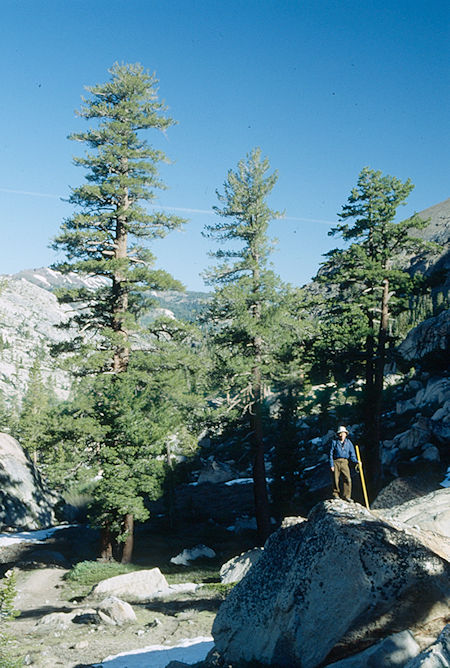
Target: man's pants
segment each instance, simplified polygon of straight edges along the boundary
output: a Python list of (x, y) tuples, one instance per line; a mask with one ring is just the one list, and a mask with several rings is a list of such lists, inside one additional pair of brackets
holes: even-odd
[(348, 459), (343, 458), (334, 459), (333, 483), (334, 481), (333, 496), (339, 499), (340, 495), (340, 479), (342, 476), (343, 484), (343, 497), (348, 500), (351, 496), (351, 490), (352, 486), (351, 482), (351, 478)]

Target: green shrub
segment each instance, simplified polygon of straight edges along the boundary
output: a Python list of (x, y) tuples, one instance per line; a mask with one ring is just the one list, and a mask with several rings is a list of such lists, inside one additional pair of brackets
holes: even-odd
[(217, 592), (221, 594), (225, 598), (231, 591), (237, 583), (207, 583), (202, 586), (202, 590), (204, 588), (208, 590)]
[(73, 584), (84, 587), (93, 587), (101, 581), (115, 576), (125, 574), (139, 569), (138, 567), (127, 564), (127, 565), (116, 562), (84, 561), (77, 564), (66, 574), (64, 579)]
[(8, 571), (0, 584), (0, 668), (18, 668), (23, 665), (23, 661), (19, 659), (14, 660), (8, 657), (7, 644), (8, 646), (9, 636), (5, 631), (4, 626), (6, 622), (15, 618), (20, 614), (14, 607), (14, 599), (16, 595), (16, 579), (14, 571)]

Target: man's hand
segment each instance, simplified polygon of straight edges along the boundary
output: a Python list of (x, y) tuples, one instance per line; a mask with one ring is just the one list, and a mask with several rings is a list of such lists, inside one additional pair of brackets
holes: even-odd
[(358, 474), (360, 471), (360, 467), (358, 463), (356, 463), (355, 466), (355, 470)]
[(331, 467), (331, 471), (334, 472), (334, 467)]

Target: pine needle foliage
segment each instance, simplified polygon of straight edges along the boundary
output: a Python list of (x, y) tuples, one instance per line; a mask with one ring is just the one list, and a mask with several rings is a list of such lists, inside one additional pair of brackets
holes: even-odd
[(423, 229), (428, 223), (416, 215), (400, 222), (395, 221), (398, 207), (405, 204), (413, 186), (409, 179), (403, 182), (399, 179), (366, 167), (361, 171), (356, 185), (339, 215), (341, 222), (328, 234), (341, 236), (348, 245), (343, 249), (331, 250), (318, 278), (329, 286), (335, 286), (332, 296), (328, 303), (328, 312), (322, 327), (325, 335), (323, 341), (327, 347), (326, 352), (334, 360), (340, 355), (340, 364), (356, 372), (362, 369), (365, 376), (365, 425), (368, 463), (374, 491), (380, 481), (379, 443), (384, 371), (388, 349), (395, 341), (393, 320), (409, 309), (410, 294), (420, 289), (424, 279), (418, 274), (412, 277), (405, 265), (405, 256), (431, 245), (414, 235), (414, 231)]
[(18, 659), (14, 660), (9, 657), (8, 646), (9, 635), (5, 628), (5, 624), (17, 617), (20, 613), (14, 608), (14, 601), (16, 594), (16, 577), (13, 570), (8, 571), (0, 582), (0, 668), (19, 668), (19, 665), (23, 665), (23, 661)]
[(274, 245), (268, 236), (268, 227), (271, 220), (279, 218), (280, 214), (269, 207), (266, 201), (277, 180), (277, 172), (270, 173), (269, 159), (263, 157), (260, 149), (256, 148), (238, 163), (237, 170), (229, 170), (222, 192), (216, 192), (220, 203), (214, 210), (220, 219), (205, 228), (205, 235), (220, 243), (220, 249), (211, 254), (218, 262), (207, 274), (207, 280), (216, 288), (206, 315), (214, 361), (212, 373), (216, 390), (224, 399), (222, 406), (224, 413), (233, 412), (246, 427), (249, 433), (252, 450), (255, 508), (259, 539), (263, 543), (270, 532), (270, 519), (264, 459), (265, 448), (264, 415), (265, 396), (280, 369), (277, 358), (280, 348), (291, 334), (292, 314), (288, 308), (290, 292), (270, 268), (269, 258)]
[[(158, 80), (139, 64), (116, 64), (110, 69), (111, 79), (104, 84), (87, 87), (88, 94), (78, 114), (93, 125), (88, 130), (71, 134), (68, 138), (87, 146), (85, 156), (75, 158), (75, 164), (86, 170), (86, 183), (73, 189), (68, 201), (75, 207), (75, 214), (63, 222), (60, 234), (54, 239), (53, 248), (66, 254), (66, 260), (55, 265), (56, 269), (64, 273), (73, 272), (98, 278), (98, 289), (92, 290), (84, 287), (59, 290), (58, 297), (61, 303), (80, 304), (80, 308), (65, 326), (74, 333), (81, 332), (67, 343), (59, 346), (59, 352), (78, 352), (78, 366), (88, 372), (125, 369), (129, 354), (129, 333), (137, 328), (136, 318), (151, 303), (143, 294), (152, 289), (182, 289), (181, 284), (164, 271), (153, 268), (155, 258), (145, 243), (164, 236), (184, 222), (181, 218), (161, 212), (149, 212), (147, 205), (155, 199), (157, 192), (165, 187), (158, 174), (158, 164), (169, 161), (162, 151), (151, 146), (143, 135), (148, 130), (166, 131), (176, 122), (166, 114), (167, 108), (158, 98)], [(101, 342), (94, 351), (86, 343), (86, 333), (99, 337)]]
[[(149, 144), (145, 136), (151, 129), (163, 133), (175, 123), (158, 97), (158, 80), (139, 64), (115, 64), (110, 70), (110, 79), (105, 83), (91, 86), (78, 114), (89, 123), (89, 129), (71, 134), (69, 138), (86, 146), (85, 155), (75, 158), (75, 163), (86, 171), (85, 182), (72, 190), (69, 200), (76, 212), (62, 223), (60, 234), (54, 239), (53, 248), (65, 253), (65, 260), (54, 267), (64, 273), (74, 272), (95, 281), (82, 287), (61, 290), (57, 295), (60, 302), (75, 305), (77, 310), (64, 326), (68, 333), (67, 340), (54, 348), (54, 353), (69, 357), (71, 369), (86, 381), (79, 389), (85, 393), (78, 401), (84, 425), (95, 424), (91, 435), (80, 432), (81, 446), (78, 451), (89, 467), (97, 469), (98, 480), (94, 491), (93, 519), (102, 526), (102, 557), (112, 558), (113, 542), (123, 542), (122, 562), (131, 560), (134, 520), (145, 520), (148, 515), (143, 496), (155, 497), (160, 491), (165, 467), (158, 458), (161, 439), (155, 422), (149, 378), (144, 379), (132, 356), (133, 335), (143, 331), (137, 321), (153, 301), (145, 295), (151, 290), (182, 289), (182, 285), (165, 271), (153, 269), (155, 258), (147, 246), (151, 241), (164, 236), (184, 222), (179, 217), (148, 209), (158, 191), (165, 187), (159, 176), (159, 164), (168, 161), (163, 151)], [(74, 414), (73, 407), (65, 413), (69, 423)]]

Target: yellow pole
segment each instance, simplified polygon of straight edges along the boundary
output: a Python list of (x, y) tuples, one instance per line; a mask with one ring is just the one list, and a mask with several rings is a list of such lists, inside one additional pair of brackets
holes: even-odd
[(366, 507), (370, 510), (370, 509), (367, 492), (365, 482), (363, 470), (363, 467), (360, 454), (359, 447), (358, 445), (355, 445), (355, 448), (358, 461), (359, 469), (364, 497)]

